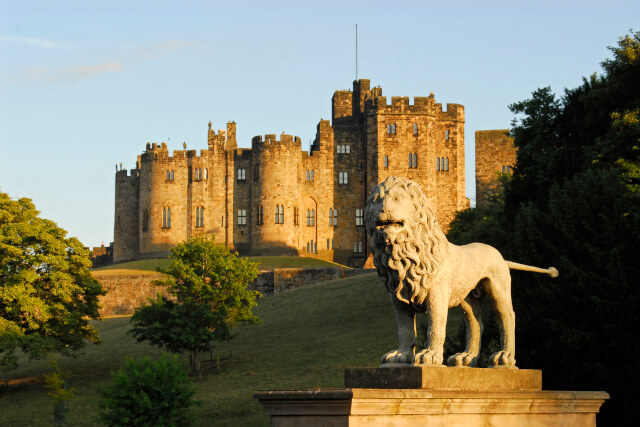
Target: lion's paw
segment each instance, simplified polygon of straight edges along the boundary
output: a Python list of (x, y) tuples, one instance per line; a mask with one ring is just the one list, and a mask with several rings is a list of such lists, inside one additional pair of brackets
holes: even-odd
[(490, 365), (496, 367), (515, 367), (515, 362), (516, 364), (515, 358), (513, 354), (507, 351), (500, 351), (493, 354), (490, 358)]
[(425, 349), (421, 351), (415, 356), (415, 360), (417, 364), (434, 365), (442, 365), (443, 360), (443, 356), (442, 352), (438, 352), (434, 350)]
[(414, 360), (414, 355), (412, 351), (393, 350), (385, 354), (381, 359), (381, 364), (390, 363), (409, 364), (413, 364)]
[(470, 353), (462, 352), (453, 355), (448, 358), (447, 361), (448, 366), (477, 366), (478, 358)]

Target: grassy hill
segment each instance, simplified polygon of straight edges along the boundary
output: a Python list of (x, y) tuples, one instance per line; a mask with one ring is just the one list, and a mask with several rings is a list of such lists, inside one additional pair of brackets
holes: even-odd
[[(203, 365), (206, 370), (204, 379), (196, 383), (198, 399), (203, 401), (202, 407), (195, 409), (200, 425), (247, 426), (268, 426), (268, 419), (260, 404), (251, 397), (259, 389), (296, 389), (344, 386), (343, 372), (345, 367), (376, 367), (380, 356), (397, 345), (395, 321), (388, 295), (374, 273), (305, 287), (261, 300), (255, 312), (263, 321), (260, 325), (240, 328), (232, 341), (217, 346), (210, 360)], [(69, 383), (75, 390), (75, 399), (71, 401), (68, 416), (69, 425), (94, 425), (98, 405), (97, 387), (110, 382), (110, 372), (119, 369), (127, 357), (138, 358), (145, 355), (158, 358), (163, 350), (135, 342), (126, 332), (130, 327), (128, 318), (114, 318), (98, 323), (102, 344), (89, 346), (84, 354), (76, 359), (60, 359), (60, 365), (74, 374)], [(22, 426), (47, 425), (52, 421), (53, 404), (39, 380), (48, 369), (45, 361), (23, 362), (20, 369), (11, 373), (7, 379), (15, 384), (0, 389), (0, 425)], [(451, 312), (450, 333), (454, 333), (460, 320), (457, 312)], [(219, 356), (220, 368), (215, 367)]]
[[(339, 264), (315, 258), (295, 256), (257, 256), (248, 258), (251, 262), (257, 262), (259, 270), (271, 270), (277, 268), (305, 268), (328, 267), (338, 267), (349, 268)], [(109, 271), (120, 272), (124, 270), (134, 271), (143, 274), (148, 271), (155, 271), (159, 268), (167, 268), (170, 262), (170, 258), (157, 258), (153, 259), (148, 259), (119, 263), (94, 269), (92, 271), (98, 271), (105, 272)]]

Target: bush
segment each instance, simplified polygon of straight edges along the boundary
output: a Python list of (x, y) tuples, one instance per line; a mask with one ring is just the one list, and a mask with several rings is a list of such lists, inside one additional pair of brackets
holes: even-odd
[(177, 426), (192, 425), (195, 421), (190, 412), (190, 408), (198, 404), (193, 398), (195, 390), (191, 385), (191, 380), (183, 368), (179, 363), (176, 357), (163, 357), (155, 363), (146, 357), (138, 361), (129, 359), (123, 369), (116, 373), (112, 373), (113, 385), (105, 388), (100, 391), (103, 400), (100, 405), (100, 421), (110, 426)]

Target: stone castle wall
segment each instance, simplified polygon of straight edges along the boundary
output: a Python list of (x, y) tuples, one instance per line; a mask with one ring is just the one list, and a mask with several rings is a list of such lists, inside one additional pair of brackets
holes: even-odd
[(487, 197), (499, 190), (499, 184), (498, 177), (500, 173), (513, 173), (513, 168), (517, 160), (517, 150), (514, 145), (513, 140), (509, 135), (509, 130), (505, 129), (501, 130), (494, 130), (476, 131), (475, 135), (476, 155), (476, 206), (486, 206), (488, 201)]
[[(209, 123), (207, 150), (175, 150), (171, 156), (165, 144), (149, 144), (138, 160), (138, 167), (129, 176), (122, 171), (116, 174), (116, 223), (114, 237), (114, 262), (166, 254), (169, 248), (199, 234), (214, 234), (218, 243), (244, 254), (297, 254), (317, 257), (349, 265), (362, 265), (368, 253), (368, 239), (363, 222), (358, 214), (363, 211), (370, 188), (390, 175), (404, 176), (418, 182), (434, 205), (441, 225), (446, 230), (456, 212), (469, 206), (465, 193), (464, 156), (464, 106), (448, 103), (445, 109), (432, 95), (425, 97), (392, 97), (389, 104), (380, 87), (371, 87), (368, 79), (354, 81), (353, 89), (336, 91), (332, 100), (332, 119), (318, 122), (316, 137), (309, 152), (302, 151), (300, 138), (285, 134), (252, 138), (252, 149), (237, 149), (235, 122), (227, 123), (227, 130), (213, 131)], [(282, 206), (282, 224), (275, 213)], [(171, 224), (164, 218), (171, 209)]]

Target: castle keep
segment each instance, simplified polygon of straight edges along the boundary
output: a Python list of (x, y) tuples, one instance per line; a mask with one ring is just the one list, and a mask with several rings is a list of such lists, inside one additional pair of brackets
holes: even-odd
[[(369, 79), (354, 80), (353, 90), (335, 91), (332, 101), (332, 119), (318, 122), (316, 135), (309, 152), (302, 151), (300, 138), (285, 134), (257, 136), (252, 139), (250, 149), (237, 147), (235, 122), (227, 123), (227, 129), (215, 132), (209, 123), (207, 150), (169, 150), (165, 143), (147, 144), (146, 149), (138, 158), (136, 169), (116, 171), (115, 225), (113, 257), (115, 262), (168, 254), (169, 248), (199, 234), (215, 234), (217, 242), (244, 254), (290, 254), (311, 255), (349, 265), (363, 265), (368, 251), (368, 237), (364, 228), (363, 213), (369, 189), (390, 175), (403, 176), (419, 183), (436, 208), (438, 219), (445, 231), (457, 211), (469, 207), (469, 201), (465, 196), (464, 109), (462, 105), (437, 103), (433, 95), (414, 98), (413, 103), (406, 97), (385, 98), (380, 87), (371, 88)], [(486, 147), (492, 147), (491, 141), (486, 141)]]

